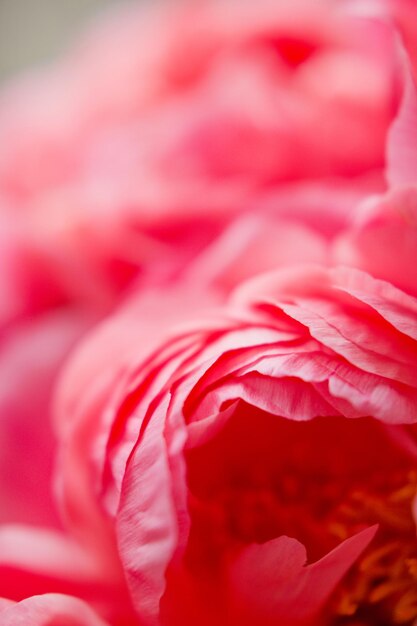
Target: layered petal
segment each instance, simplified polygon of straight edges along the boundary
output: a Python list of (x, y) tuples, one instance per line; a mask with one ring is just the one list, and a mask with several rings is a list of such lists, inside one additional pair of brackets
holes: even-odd
[[(361, 206), (358, 210), (353, 221), (352, 226), (337, 238), (333, 245), (332, 255), (336, 262), (358, 268), (386, 281), (413, 295), (417, 295), (417, 278), (413, 270), (415, 253), (417, 242), (417, 190), (413, 187), (403, 187), (392, 191), (385, 196), (371, 199)], [(401, 254), (386, 254), (390, 251), (401, 250)]]
[[(416, 334), (417, 300), (391, 285), (353, 269), (301, 268), (253, 279), (237, 291), (221, 317), (174, 336), (141, 364), (132, 364), (124, 388), (119, 388), (112, 427), (107, 437), (105, 470), (102, 475), (103, 503), (115, 519), (118, 548), (136, 610), (145, 624), (193, 623), (199, 614), (203, 623), (252, 623), (255, 616), (267, 625), (278, 618), (290, 624), (310, 624), (326, 606), (335, 586), (375, 537), (376, 546), (403, 530), (392, 530), (378, 508), (371, 513), (354, 499), (362, 481), (364, 491), (380, 490), (380, 477), (389, 459), (391, 480), (405, 480), (412, 467), (405, 427), (417, 422)], [(251, 581), (264, 580), (263, 560), (274, 559), (275, 549), (285, 546), (284, 534), (301, 541), (288, 540), (296, 556), (306, 545), (310, 565), (304, 566), (305, 557), (290, 561), (291, 573), (272, 570), (270, 587), (278, 583), (282, 593), (257, 592)], [(354, 521), (339, 522), (344, 497), (359, 509)], [(210, 609), (202, 616), (205, 594), (214, 598)], [(381, 523), (382, 530), (375, 535), (374, 523)], [(301, 490), (285, 496), (287, 489)], [(230, 568), (231, 584), (225, 586)], [(324, 481), (322, 497), (319, 482)]]

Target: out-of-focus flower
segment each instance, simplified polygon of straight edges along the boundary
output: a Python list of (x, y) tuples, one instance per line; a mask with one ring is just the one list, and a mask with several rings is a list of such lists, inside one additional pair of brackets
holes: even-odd
[[(307, 269), (276, 273), (255, 279), (239, 289), (226, 309), (193, 325), (187, 323), (143, 361), (130, 352), (122, 375), (102, 377), (72, 377), (72, 384), (64, 386), (59, 404), (62, 440), (61, 484), (68, 515), (78, 515), (78, 527), (86, 537), (88, 521), (94, 519), (90, 534), (107, 525), (108, 541), (114, 536), (137, 613), (144, 624), (250, 624), (325, 624), (349, 615), (377, 624), (379, 616), (407, 625), (417, 614), (417, 600), (412, 566), (417, 552), (412, 503), (417, 492), (415, 439), (408, 430), (417, 420), (416, 344), (417, 300), (389, 285), (354, 270)], [(112, 323), (139, 340), (141, 319), (124, 314)], [(79, 395), (86, 383), (95, 395), (92, 382), (106, 390), (99, 403), (89, 403), (89, 394)], [(86, 501), (95, 516), (82, 514)], [(89, 495), (83, 503), (76, 494)]]
[(333, 248), (339, 238), (350, 231), (362, 212), (362, 204), (369, 189), (369, 180), (356, 181), (355, 185), (339, 181), (329, 181), (324, 182), (307, 181), (281, 185), (260, 196), (244, 214), (236, 217), (208, 247), (189, 264), (181, 274), (181, 281), (202, 285), (220, 294), (224, 297), (241, 281), (266, 271), (309, 263), (328, 265), (334, 261)]
[[(133, 277), (171, 273), (218, 233), (231, 214), (248, 209), (261, 190), (283, 180), (362, 175), (383, 167), (385, 134), (393, 112), (393, 59), (390, 29), (375, 20), (358, 19), (346, 14), (337, 2), (274, 2), (267, 0), (256, 6), (234, 0), (226, 6), (219, 1), (129, 8), (105, 20), (62, 62), (10, 86), (0, 98), (0, 193), (7, 212), (19, 215), (26, 253), (20, 264), (54, 301), (86, 300), (95, 306), (108, 306)], [(29, 308), (33, 300), (33, 291), (27, 294)]]

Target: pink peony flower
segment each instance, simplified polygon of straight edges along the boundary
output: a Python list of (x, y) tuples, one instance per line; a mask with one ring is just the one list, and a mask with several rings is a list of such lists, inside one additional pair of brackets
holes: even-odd
[[(417, 491), (415, 440), (411, 430), (417, 419), (416, 339), (417, 300), (394, 287), (355, 270), (300, 269), (257, 277), (237, 290), (227, 307), (168, 336), (147, 359), (134, 357), (134, 350), (120, 347), (114, 376), (91, 376), (91, 368), (62, 387), (58, 405), (62, 436), (61, 483), (68, 515), (78, 511), (79, 530), (93, 520), (89, 535), (106, 526), (107, 540), (115, 542), (140, 624), (213, 624), (335, 624), (346, 615), (374, 624), (384, 617), (391, 623), (410, 623), (417, 615), (417, 600), (412, 566), (417, 552), (412, 504)], [(142, 353), (140, 318), (124, 314), (113, 322), (138, 340), (137, 355)], [(87, 494), (96, 514), (82, 518), (78, 494)], [(93, 352), (78, 359), (78, 365), (94, 360)], [(101, 389), (101, 402), (94, 402), (94, 387)], [(125, 353), (124, 375), (120, 375), (120, 356)], [(93, 395), (80, 395), (87, 382)]]

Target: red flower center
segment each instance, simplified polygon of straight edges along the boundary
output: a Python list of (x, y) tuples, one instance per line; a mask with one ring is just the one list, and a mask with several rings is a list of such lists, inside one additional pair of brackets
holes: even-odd
[(296, 538), (306, 546), (309, 562), (314, 562), (349, 537), (374, 524), (380, 525), (377, 535), (363, 556), (344, 580), (333, 599), (331, 607), (332, 623), (350, 624), (353, 617), (361, 624), (378, 625), (411, 624), (417, 616), (417, 545), (415, 524), (412, 514), (412, 503), (417, 491), (417, 474), (409, 457), (391, 440), (389, 430), (373, 419), (319, 418), (306, 422), (294, 422), (239, 403), (234, 415), (216, 436), (198, 447), (188, 449), (186, 453), (190, 494), (191, 528), (186, 556), (187, 566), (205, 576), (220, 577), (224, 561), (248, 544), (266, 542), (282, 535)]

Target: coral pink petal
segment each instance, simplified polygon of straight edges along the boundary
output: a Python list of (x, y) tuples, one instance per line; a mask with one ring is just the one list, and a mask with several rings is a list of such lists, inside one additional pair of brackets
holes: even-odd
[(417, 299), (405, 293), (388, 282), (381, 280), (376, 280), (364, 272), (352, 269), (342, 268), (337, 268), (329, 273), (334, 278), (336, 288), (349, 294), (373, 309), (395, 329), (407, 337), (417, 341), (417, 330), (415, 321), (417, 313)]
[(75, 342), (91, 323), (78, 312), (68, 310), (63, 312), (52, 312), (15, 324), (1, 340), (0, 355), (0, 521), (57, 525), (58, 521), (53, 502), (51, 481), (55, 441), (48, 413), (51, 390), (57, 377), (57, 373), (64, 359)]
[(3, 607), (0, 603), (0, 614), (2, 626), (110, 626), (107, 622), (103, 621), (89, 606), (77, 598), (59, 594), (49, 593), (47, 594), (30, 597), (18, 603)]
[(7, 608), (15, 604), (15, 602), (11, 600), (4, 598), (0, 598), (0, 614)]
[[(410, 270), (415, 262), (415, 254), (417, 247), (417, 189), (413, 187), (402, 187), (394, 190), (384, 196), (370, 199), (358, 208), (351, 228), (346, 230), (334, 243), (332, 255), (335, 263), (355, 267), (367, 272), (376, 278), (382, 279), (415, 296), (417, 295), (417, 273)], [(387, 250), (401, 250), (401, 254), (387, 254)]]
[[(98, 485), (102, 483), (105, 466), (103, 461), (107, 446), (114, 447), (112, 436), (112, 421), (118, 413), (119, 387), (123, 388), (139, 363), (147, 359), (150, 352), (164, 336), (168, 336), (170, 327), (179, 320), (183, 321), (215, 305), (216, 300), (209, 290), (203, 293), (185, 285), (179, 294), (179, 289), (151, 290), (134, 298), (115, 316), (109, 318), (79, 346), (73, 357), (69, 361), (59, 386), (56, 399), (56, 423), (61, 442), (61, 453), (58, 471), (59, 493), (64, 514), (74, 533), (91, 547), (95, 546), (99, 560), (113, 551), (112, 535), (104, 509), (111, 510), (101, 502)], [(131, 446), (118, 466), (123, 468), (137, 438), (136, 432)]]
[(309, 263), (325, 264), (327, 260), (327, 246), (324, 237), (303, 225), (273, 216), (255, 214), (238, 219), (211, 245), (191, 267), (188, 273), (188, 278), (195, 281), (212, 282), (227, 292), (241, 281), (261, 272), (288, 266)]
[(0, 527), (0, 569), (1, 575), (0, 594), (15, 599), (21, 599), (26, 596), (48, 591), (52, 588), (57, 591), (85, 596), (101, 594), (101, 586), (109, 586), (108, 577), (111, 581), (109, 573), (99, 570), (97, 563), (75, 543), (64, 535), (56, 531), (27, 526), (10, 525)]
[(417, 311), (417, 299), (407, 295), (389, 284), (353, 269), (338, 269), (327, 271), (317, 267), (307, 267), (302, 269), (270, 274), (248, 282), (235, 293), (236, 302), (267, 302), (286, 312), (289, 316), (306, 326), (313, 337), (347, 359), (353, 364), (372, 373), (384, 375), (407, 384), (416, 383), (410, 368), (416, 359), (414, 341), (417, 337), (415, 322)]
[(168, 410), (169, 396), (152, 416), (138, 443), (137, 447), (127, 466), (123, 484), (121, 501), (117, 521), (117, 532), (120, 552), (134, 604), (146, 626), (158, 626), (159, 602), (165, 589), (165, 571), (174, 552), (177, 539), (177, 527), (176, 514), (171, 489), (172, 478), (168, 460), (164, 435), (166, 411)]
[(315, 563), (306, 566), (306, 549), (296, 540), (283, 536), (263, 544), (254, 544), (243, 550), (230, 569), (230, 578), (231, 592), (235, 602), (234, 610), (241, 626), (249, 626), (255, 623), (264, 626), (282, 622), (287, 626), (303, 624), (312, 619), (318, 613), (329, 596), (343, 576), (372, 540), (378, 527), (371, 527), (346, 540), (331, 552)]

